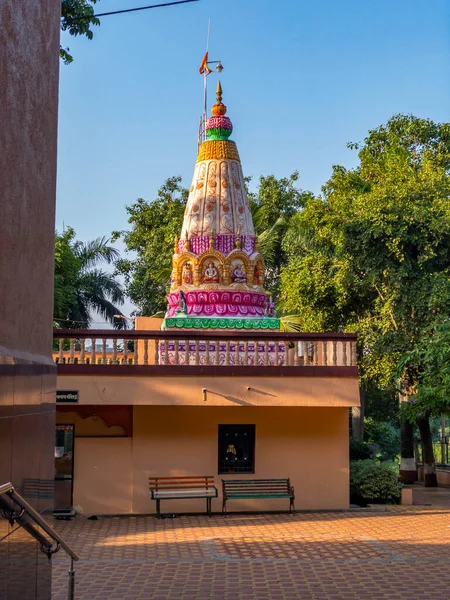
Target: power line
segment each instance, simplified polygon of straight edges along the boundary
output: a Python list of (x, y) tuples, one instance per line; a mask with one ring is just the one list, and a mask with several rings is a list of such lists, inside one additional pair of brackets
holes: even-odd
[(90, 15), (86, 15), (75, 17), (66, 17), (68, 22), (94, 18), (113, 15), (138, 11), (161, 7), (171, 6), (176, 5), (193, 2), (197, 2), (200, 0), (175, 0), (175, 1), (153, 5), (146, 6), (129, 9), (124, 9), (116, 11), (102, 13)]

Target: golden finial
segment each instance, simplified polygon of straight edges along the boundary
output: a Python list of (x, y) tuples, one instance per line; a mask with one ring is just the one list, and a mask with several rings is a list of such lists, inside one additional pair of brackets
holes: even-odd
[(188, 233), (186, 230), (185, 237), (185, 246), (184, 251), (186, 252), (190, 251), (190, 242), (188, 237)]
[(215, 232), (213, 228), (211, 231), (211, 233), (209, 243), (209, 247), (210, 249), (214, 249), (215, 238), (214, 240)]
[(174, 247), (174, 254), (178, 254), (178, 236), (175, 236)]
[(239, 225), (237, 232), (235, 246), (237, 249), (241, 249), (242, 244), (241, 241), (241, 228)]
[(220, 81), (219, 80), (216, 90), (216, 104), (213, 105), (211, 109), (213, 115), (218, 116), (222, 116), (226, 114), (227, 110), (226, 106), (222, 103), (222, 89)]

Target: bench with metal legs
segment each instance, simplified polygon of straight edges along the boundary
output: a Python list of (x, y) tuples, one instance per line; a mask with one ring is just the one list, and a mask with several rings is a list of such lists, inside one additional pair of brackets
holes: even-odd
[(211, 517), (211, 510), (212, 498), (218, 498), (218, 490), (214, 483), (214, 476), (181, 476), (179, 477), (149, 477), (149, 491), (151, 499), (156, 501), (156, 513), (158, 518), (161, 518), (161, 500), (188, 499), (200, 499), (202, 498), (206, 500), (206, 514)]
[(222, 489), (223, 497), (222, 510), (223, 514), (227, 514), (226, 504), (228, 500), (237, 499), (276, 498), (289, 498), (289, 513), (295, 512), (295, 497), (294, 488), (290, 483), (290, 479), (274, 479), (237, 480), (222, 480)]

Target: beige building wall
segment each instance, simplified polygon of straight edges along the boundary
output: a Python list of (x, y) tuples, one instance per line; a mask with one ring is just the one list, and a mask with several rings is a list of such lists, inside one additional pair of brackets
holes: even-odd
[[(348, 408), (264, 407), (242, 407), (238, 409), (225, 407), (181, 407), (135, 406), (133, 438), (76, 439), (74, 504), (82, 506), (85, 514), (155, 513), (155, 502), (149, 499), (148, 476), (214, 475), (220, 493), (221, 478), (269, 478), (290, 477), (296, 493), (296, 508), (300, 510), (321, 509), (346, 509), (349, 504), (348, 479)], [(252, 424), (256, 425), (255, 473), (250, 475), (218, 475), (218, 424)], [(229, 501), (228, 510), (288, 510), (289, 500), (264, 500)], [(205, 510), (205, 500), (162, 501), (162, 512), (199, 512)], [(221, 498), (213, 501), (213, 512), (221, 511)]]
[(218, 375), (214, 376), (191, 375), (185, 376), (151, 375), (58, 375), (57, 383), (58, 389), (79, 390), (79, 404), (120, 405), (137, 405), (196, 406), (206, 408), (213, 406), (236, 407), (285, 407), (289, 406), (332, 407), (340, 406), (345, 407), (359, 406), (359, 389), (357, 377), (311, 377), (285, 376), (281, 377), (247, 376), (239, 376), (227, 377)]
[(132, 463), (132, 438), (76, 438), (74, 456), (74, 494), (73, 498), (74, 506), (81, 508), (85, 517), (94, 514), (126, 514), (132, 512), (131, 498), (133, 480)]

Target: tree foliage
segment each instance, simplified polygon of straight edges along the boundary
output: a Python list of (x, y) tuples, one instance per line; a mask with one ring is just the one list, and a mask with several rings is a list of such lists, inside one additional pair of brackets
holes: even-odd
[(136, 306), (138, 314), (150, 316), (160, 311), (165, 311), (167, 307), (166, 295), (169, 290), (171, 266), (175, 237), (180, 235), (188, 192), (181, 184), (181, 177), (177, 176), (166, 180), (153, 201), (148, 202), (141, 198), (126, 209), (131, 227), (129, 231), (113, 232), (113, 239), (122, 238), (131, 257), (119, 259), (116, 263), (117, 272), (124, 276), (126, 292)]
[(103, 318), (112, 323), (119, 329), (123, 326), (124, 321), (115, 319), (114, 315), (121, 312), (118, 306), (124, 302), (124, 296), (121, 286), (116, 280), (113, 275), (98, 268), (98, 263), (112, 264), (118, 257), (118, 250), (108, 245), (107, 238), (98, 238), (92, 241), (84, 243), (75, 239), (75, 231), (71, 228), (67, 228), (63, 233), (55, 235), (55, 281), (54, 304), (54, 321), (58, 327), (78, 329), (87, 328), (92, 324), (93, 313), (98, 312)]
[(413, 391), (414, 395), (409, 402), (402, 407), (404, 416), (411, 421), (415, 421), (423, 415), (429, 415), (438, 416), (442, 413), (450, 413), (450, 319), (443, 319), (434, 323), (417, 342), (413, 350), (404, 356), (400, 364), (400, 372), (413, 369), (417, 374), (417, 385)]
[[(440, 124), (410, 116), (398, 115), (389, 120), (387, 124), (371, 131), (359, 149), (359, 165), (351, 171), (336, 165), (321, 197), (309, 200), (302, 212), (294, 216), (284, 241), (284, 248), (289, 258), (288, 266), (282, 270), (282, 303), (285, 309), (302, 314), (305, 330), (334, 330), (358, 331), (361, 341), (361, 363), (366, 379), (385, 387), (392, 384), (401, 357), (413, 349), (437, 315), (448, 315), (450, 308), (450, 176), (450, 125)], [(410, 368), (407, 376), (414, 379), (415, 375)]]
[(283, 238), (289, 226), (290, 220), (304, 205), (311, 194), (302, 190), (297, 187), (298, 171), (288, 177), (276, 178), (273, 174), (260, 177), (257, 191), (248, 195), (256, 234), (258, 238), (258, 248), (265, 260), (265, 287), (273, 296), (276, 302), (280, 292), (280, 270), (288, 262), (282, 243)]
[[(359, 165), (350, 170), (335, 165), (331, 178), (323, 188), (321, 197), (309, 200), (303, 211), (293, 218), (284, 241), (284, 248), (289, 258), (288, 266), (282, 270), (282, 303), (285, 309), (300, 313), (305, 331), (336, 330), (356, 331), (359, 335), (359, 362), (364, 386), (392, 389), (400, 380), (403, 393), (410, 394), (416, 390), (424, 368), (420, 361), (423, 356), (423, 343), (435, 321), (449, 317), (450, 306), (450, 124), (439, 124), (412, 116), (396, 115), (385, 124), (369, 133), (363, 144), (350, 145), (359, 151)], [(423, 403), (420, 415), (416, 412), (428, 472), (434, 463), (428, 419), (436, 404), (422, 386)], [(413, 450), (405, 440), (402, 456), (412, 456)], [(405, 360), (416, 348), (418, 360)]]
[[(99, 19), (94, 16), (94, 6), (98, 0), (62, 0), (61, 9), (61, 31), (67, 31), (71, 36), (85, 35), (90, 41), (93, 37), (92, 26), (96, 26), (100, 25)], [(65, 64), (69, 64), (74, 60), (70, 52), (70, 48), (66, 48), (60, 47), (60, 56)]]

